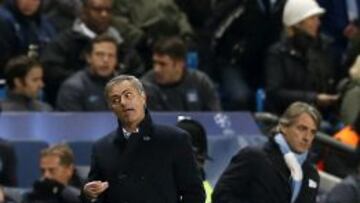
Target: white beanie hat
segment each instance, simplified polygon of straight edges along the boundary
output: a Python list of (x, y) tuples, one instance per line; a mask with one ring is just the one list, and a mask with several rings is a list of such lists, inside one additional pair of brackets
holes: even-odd
[(309, 17), (316, 15), (319, 15), (324, 13), (326, 11), (322, 8), (321, 8), (315, 0), (287, 0), (287, 1), (284, 8), (283, 15), (283, 24), (288, 27), (295, 25)]

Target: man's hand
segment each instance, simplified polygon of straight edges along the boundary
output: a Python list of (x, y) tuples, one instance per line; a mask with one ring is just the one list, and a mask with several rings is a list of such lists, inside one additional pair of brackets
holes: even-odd
[(322, 93), (317, 95), (317, 101), (316, 101), (318, 105), (318, 106), (323, 107), (327, 107), (332, 105), (336, 103), (339, 99), (339, 95), (335, 95), (325, 94)]
[(359, 27), (352, 23), (348, 24), (350, 25), (347, 25), (343, 32), (344, 36), (348, 38), (348, 39), (352, 39), (353, 38), (357, 35), (359, 34)]
[(86, 183), (83, 189), (84, 192), (86, 196), (92, 199), (94, 199), (98, 198), (98, 196), (106, 190), (109, 186), (108, 182), (96, 181), (92, 181), (87, 183)]

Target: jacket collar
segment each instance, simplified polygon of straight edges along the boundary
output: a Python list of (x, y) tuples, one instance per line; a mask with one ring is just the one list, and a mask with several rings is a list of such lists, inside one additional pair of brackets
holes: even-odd
[[(146, 108), (145, 111), (145, 116), (138, 127), (139, 128), (139, 132), (138, 133), (141, 138), (141, 140), (145, 142), (150, 141), (153, 137), (153, 124), (152, 119), (148, 110)], [(123, 131), (123, 129), (122, 124), (120, 120), (118, 120), (118, 127), (116, 131), (116, 136), (114, 141), (117, 143), (122, 143), (126, 141)]]
[[(275, 142), (273, 137), (270, 137), (269, 141), (265, 144), (263, 148), (265, 152), (266, 152), (274, 167), (279, 174), (288, 181), (289, 175), (290, 177), (290, 172), (286, 165), (282, 154), (279, 147)], [(302, 167), (304, 174), (304, 179), (307, 175), (308, 177), (308, 172), (311, 168), (311, 164), (309, 164), (310, 158), (310, 154), (309, 154), (302, 165)]]
[(108, 81), (114, 77), (118, 75), (116, 71), (114, 71), (111, 75), (107, 77), (103, 77), (95, 74), (91, 72), (90, 68), (88, 65), (87, 67), (84, 71), (86, 75), (90, 78), (91, 78), (91, 80), (95, 82), (103, 85), (104, 87)]
[[(91, 39), (95, 38), (98, 35), (88, 27), (86, 25), (82, 20), (78, 18), (78, 19), (75, 20), (73, 25), (72, 30), (85, 36)], [(123, 38), (120, 34), (115, 28), (110, 26), (103, 34), (105, 34), (115, 38), (118, 44), (122, 44), (124, 43), (124, 39)]]

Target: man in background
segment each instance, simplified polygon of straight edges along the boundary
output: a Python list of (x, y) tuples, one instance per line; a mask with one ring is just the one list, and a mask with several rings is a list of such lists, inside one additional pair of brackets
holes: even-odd
[(34, 58), (23, 55), (10, 60), (5, 69), (5, 74), (7, 90), (7, 94), (5, 99), (1, 103), (1, 107), (3, 111), (50, 111), (52, 110), (51, 106), (43, 102), (38, 98), (44, 86), (43, 79), (43, 69), (41, 64)]
[(32, 191), (25, 195), (24, 203), (80, 203), (79, 194), (80, 196), (80, 188), (82, 184), (81, 178), (77, 175), (74, 164), (74, 156), (72, 151), (67, 145), (63, 144), (58, 144), (45, 149), (41, 152), (40, 157), (40, 162), (41, 178), (34, 183)]
[(61, 85), (57, 99), (57, 109), (61, 111), (104, 111), (109, 110), (104, 94), (103, 94), (106, 83), (117, 74), (116, 68), (117, 66), (117, 42), (113, 37), (105, 35), (100, 35), (92, 40), (90, 48), (87, 52), (86, 56), (87, 66), (70, 77)]
[(147, 72), (142, 78), (142, 80), (145, 84), (146, 91), (149, 101), (148, 106), (150, 110), (165, 111), (220, 111), (221, 107), (220, 100), (214, 84), (206, 74), (200, 70), (190, 69), (186, 67), (186, 55), (187, 51), (184, 41), (177, 37), (172, 37), (168, 38), (164, 38), (156, 42), (153, 51), (153, 69)]

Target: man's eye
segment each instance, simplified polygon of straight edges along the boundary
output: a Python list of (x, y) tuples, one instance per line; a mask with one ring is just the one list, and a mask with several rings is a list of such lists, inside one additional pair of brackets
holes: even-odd
[(127, 98), (131, 98), (133, 94), (130, 92), (129, 92), (125, 94), (126, 99)]
[(112, 101), (112, 103), (120, 103), (120, 98), (114, 98)]
[(298, 128), (300, 131), (304, 131), (308, 129), (307, 128), (303, 126), (298, 126)]

